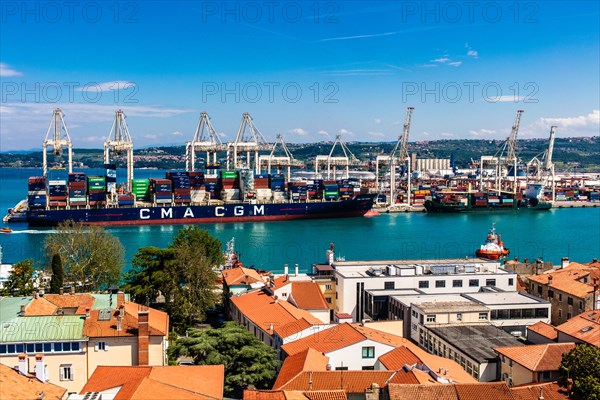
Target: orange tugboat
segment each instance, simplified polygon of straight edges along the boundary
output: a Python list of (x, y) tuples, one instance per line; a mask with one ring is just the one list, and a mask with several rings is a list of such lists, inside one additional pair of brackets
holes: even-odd
[(500, 236), (496, 231), (493, 223), (492, 227), (487, 236), (486, 243), (481, 245), (480, 249), (476, 250), (476, 256), (480, 258), (484, 258), (492, 260), (498, 260), (499, 258), (507, 256), (509, 253), (509, 249), (505, 248)]
[(7, 227), (4, 227), (0, 228), (0, 233), (12, 233), (12, 229)]

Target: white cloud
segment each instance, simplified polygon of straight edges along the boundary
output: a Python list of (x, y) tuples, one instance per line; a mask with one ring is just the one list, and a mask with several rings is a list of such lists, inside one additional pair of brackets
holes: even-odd
[(142, 136), (143, 138), (153, 140), (157, 139), (158, 136), (155, 134), (146, 134)]
[(380, 124), (382, 122), (381, 118), (375, 118), (374, 120), (375, 124)]
[(496, 133), (496, 130), (484, 129), (480, 129), (477, 131), (473, 130), (469, 131), (469, 134), (475, 136), (481, 136), (492, 135)]
[(383, 133), (379, 132), (370, 132), (367, 134), (373, 137), (383, 137), (384, 135)]
[(478, 58), (479, 54), (478, 55), (478, 51), (470, 49), (467, 53), (467, 56), (475, 58)]
[(396, 32), (387, 32), (383, 33), (372, 34), (358, 35), (341, 37), (327, 38), (316, 41), (319, 42), (326, 42), (330, 41), (347, 40), (359, 39), (368, 38), (379, 37), (395, 35), (398, 33)]
[(323, 130), (319, 130), (318, 133), (320, 135), (326, 136), (329, 137), (330, 135), (327, 131)]
[(23, 74), (22, 73), (16, 70), (7, 64), (3, 63), (0, 63), (0, 77), (11, 77), (20, 76)]
[(343, 128), (339, 130), (339, 133), (342, 135), (346, 135), (353, 136), (354, 134), (353, 132)]
[(442, 132), (440, 135), (444, 137), (453, 137), (456, 135), (452, 134), (454, 133)]
[(599, 125), (600, 123), (600, 110), (593, 110), (592, 112), (586, 115), (582, 115), (573, 117), (544, 117), (540, 118), (539, 122), (543, 125), (554, 125), (565, 128), (584, 127)]
[(138, 85), (133, 82), (120, 80), (111, 81), (98, 83), (94, 82), (87, 84), (84, 86), (77, 88), (77, 91), (94, 91), (103, 92), (115, 90), (121, 90), (130, 89)]
[(224, 132), (220, 132), (216, 134), (220, 137), (226, 137), (226, 134)]
[(172, 135), (179, 136), (183, 136), (183, 133), (179, 131), (174, 131), (176, 132), (172, 132)]
[(301, 136), (305, 136), (309, 133), (307, 131), (301, 128), (295, 128), (290, 130), (287, 132)]
[(425, 136), (429, 136), (430, 135), (427, 131), (423, 131), (422, 133), (421, 131), (421, 135)]
[(447, 64), (454, 67), (460, 67), (458, 66), (462, 65), (462, 61), (458, 61), (456, 62), (451, 62)]
[(431, 61), (431, 62), (438, 63), (443, 63), (441, 64), (447, 63), (451, 61), (451, 59), (447, 57), (442, 57), (432, 60)]

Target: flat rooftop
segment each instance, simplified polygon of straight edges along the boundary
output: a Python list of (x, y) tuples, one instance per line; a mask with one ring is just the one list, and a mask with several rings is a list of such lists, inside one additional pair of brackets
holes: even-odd
[(430, 331), (452, 345), (466, 355), (480, 363), (496, 360), (497, 356), (493, 349), (497, 347), (508, 346), (524, 346), (516, 338), (501, 329), (489, 324), (483, 325), (462, 325), (438, 327), (434, 327), (426, 326)]
[(385, 296), (402, 297), (407, 296), (405, 297), (420, 296), (423, 292), (417, 289), (412, 289), (408, 288), (406, 289), (376, 289), (366, 290), (365, 292), (370, 294), (373, 296)]
[(540, 298), (530, 295), (514, 291), (516, 292), (481, 292), (465, 294), (461, 295), (465, 298), (469, 299), (486, 306), (501, 305), (507, 305), (540, 304), (548, 304), (548, 302)]
[(464, 299), (460, 302), (447, 302), (443, 301), (429, 302), (424, 302), (416, 305), (425, 313), (453, 312), (469, 311), (474, 312), (487, 312), (490, 310), (488, 308), (482, 305)]
[(392, 298), (406, 307), (410, 307), (412, 303), (413, 304), (419, 304), (429, 302), (463, 302), (468, 301), (463, 297), (459, 294), (427, 294), (407, 295), (399, 294), (397, 290), (395, 294)]

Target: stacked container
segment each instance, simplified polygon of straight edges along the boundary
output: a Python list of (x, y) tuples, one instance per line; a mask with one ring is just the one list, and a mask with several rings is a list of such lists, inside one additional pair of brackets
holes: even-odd
[(205, 192), (206, 198), (211, 199), (220, 199), (221, 189), (220, 183), (218, 177), (212, 177), (206, 176), (204, 182)]
[(204, 172), (188, 172), (187, 174), (189, 178), (190, 186), (190, 199), (192, 203), (199, 203), (203, 202), (206, 196), (206, 192), (204, 184)]
[(114, 192), (116, 189), (117, 174), (116, 171), (116, 164), (104, 164), (105, 173), (107, 188), (107, 192)]
[(85, 206), (87, 205), (86, 174), (82, 172), (69, 173), (68, 178), (69, 204), (74, 207)]
[(66, 207), (68, 195), (67, 182), (66, 180), (49, 180), (48, 183), (48, 205), (51, 207)]
[(273, 192), (280, 192), (284, 190), (285, 186), (285, 182), (284, 175), (282, 174), (271, 174), (270, 177), (270, 187)]
[(191, 200), (191, 187), (190, 178), (186, 172), (167, 172), (167, 178), (171, 179), (173, 187), (174, 201), (177, 204), (189, 204)]
[(255, 188), (254, 183), (254, 175), (253, 171), (246, 169), (240, 171), (240, 191), (246, 195), (244, 196), (250, 197), (254, 197), (254, 192)]
[(349, 183), (344, 183), (340, 185), (339, 186), (339, 197), (344, 200), (348, 200), (353, 198), (354, 194), (354, 186)]
[(91, 206), (101, 206), (106, 205), (106, 177), (102, 176), (89, 176), (87, 179), (88, 184), (89, 204)]
[(119, 206), (133, 206), (135, 201), (135, 198), (133, 194), (119, 194), (118, 197), (118, 202)]
[(307, 197), (307, 183), (305, 182), (289, 182), (288, 184), (288, 188), (291, 194), (291, 199), (295, 201), (306, 201)]
[(222, 187), (221, 198), (226, 201), (240, 200), (240, 184), (238, 171), (232, 170), (222, 170), (221, 173), (221, 179)]
[(144, 201), (148, 200), (150, 183), (148, 179), (132, 179), (132, 191), (134, 196), (137, 201)]
[(173, 198), (173, 194), (172, 189), (173, 188), (171, 180), (165, 179), (159, 179), (152, 178), (150, 181), (150, 190), (153, 194), (154, 202), (158, 204), (162, 204), (171, 203)]
[(272, 192), (270, 186), (270, 180), (268, 174), (255, 174), (254, 177), (254, 186), (257, 200), (262, 201), (270, 201), (272, 197)]
[(487, 195), (484, 193), (479, 192), (474, 194), (473, 193), (474, 202), (474, 206), (477, 207), (487, 207), (488, 202), (487, 201)]
[(339, 188), (336, 181), (332, 181), (324, 180), (322, 183), (323, 192), (323, 196), (325, 200), (337, 200), (339, 197)]
[(307, 184), (307, 199), (311, 200), (315, 200), (319, 198), (319, 189), (318, 184), (312, 183), (314, 184)]
[(495, 195), (489, 195), (488, 198), (488, 205), (491, 207), (499, 207), (501, 202), (499, 196)]
[(36, 209), (45, 208), (47, 204), (46, 185), (46, 177), (30, 177), (28, 180), (28, 205), (29, 209)]

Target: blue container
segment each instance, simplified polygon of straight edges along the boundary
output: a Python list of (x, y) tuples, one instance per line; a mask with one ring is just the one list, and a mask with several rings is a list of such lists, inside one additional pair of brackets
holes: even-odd
[(77, 198), (84, 197), (85, 197), (86, 193), (86, 190), (84, 189), (78, 189), (76, 190), (69, 190), (69, 197)]
[(92, 201), (105, 201), (106, 199), (106, 193), (90, 193), (89, 196), (89, 200)]
[(86, 179), (86, 174), (82, 172), (73, 172), (68, 175), (68, 182), (86, 182), (87, 178)]

